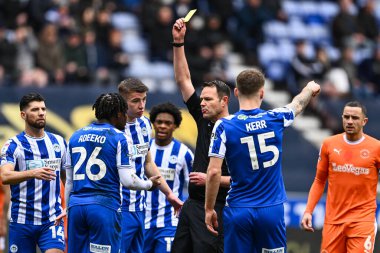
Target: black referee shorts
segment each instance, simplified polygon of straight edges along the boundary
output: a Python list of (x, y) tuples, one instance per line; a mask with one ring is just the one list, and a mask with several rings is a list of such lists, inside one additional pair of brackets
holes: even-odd
[(184, 204), (179, 218), (179, 222), (177, 228), (171, 251), (173, 253), (220, 253), (224, 252), (223, 229), (223, 210), (224, 204), (216, 204), (215, 207), (218, 217), (219, 233), (217, 237), (211, 234), (207, 229), (205, 222), (205, 217), (204, 202), (192, 199), (188, 199)]

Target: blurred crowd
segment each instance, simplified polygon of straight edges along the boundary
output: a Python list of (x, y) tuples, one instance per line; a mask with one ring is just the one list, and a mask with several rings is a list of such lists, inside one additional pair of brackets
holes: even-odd
[[(376, 16), (376, 0), (366, 0), (356, 4), (351, 0), (339, 0), (339, 12), (333, 18), (329, 24), (332, 40), (332, 44), (338, 51), (338, 57), (331, 59), (323, 46), (309, 44), (304, 40), (300, 40), (295, 42), (296, 53), (291, 62), (292, 79), (288, 83), (289, 90), (293, 93), (307, 80), (313, 78), (323, 83), (324, 95), (331, 98), (338, 98), (350, 96), (359, 99), (364, 99), (378, 96), (380, 91), (380, 51), (379, 20)], [(315, 52), (311, 58), (309, 53), (310, 45)]]
[[(230, 62), (228, 58), (232, 53), (241, 55), (244, 64), (261, 68), (266, 72), (274, 71), (260, 61), (259, 52), (260, 46), (269, 41), (263, 27), (273, 21), (287, 24), (295, 20), (283, 5), (292, 3), (296, 5), (306, 1), (282, 0), (16, 0), (10, 1), (0, 0), (0, 86), (26, 86), (43, 87), (57, 85), (113, 85), (128, 75), (128, 69), (135, 56), (132, 49), (126, 50), (126, 36), (132, 32), (123, 28), (123, 19), (119, 20), (113, 18), (117, 14), (133, 15), (138, 21), (137, 32), (147, 46), (147, 50), (143, 51), (149, 62), (172, 62), (171, 31), (174, 22), (178, 17), (183, 17), (192, 9), (198, 9), (188, 26), (186, 41), (186, 51), (194, 84), (200, 84), (204, 81), (219, 79), (232, 84), (234, 80), (227, 75)], [(317, 5), (327, 1), (337, 7), (331, 18), (320, 23), (329, 30), (328, 40), (320, 43), (305, 36), (298, 39), (289, 40), (291, 52), (282, 51), (292, 57), (283, 64), (285, 71), (284, 78), (274, 80), (275, 88), (287, 90), (292, 95), (298, 93), (307, 80), (314, 79), (322, 84), (323, 98), (336, 99), (351, 97), (362, 99), (378, 97), (380, 90), (380, 64), (379, 9), (375, 0), (310, 1)], [(308, 21), (317, 22), (321, 17), (308, 15)], [(333, 58), (330, 53), (331, 48), (336, 50)], [(320, 114), (316, 105), (312, 110)]]
[(226, 67), (223, 58), (225, 47), (220, 43), (228, 38), (226, 24), (227, 20), (233, 13), (231, 2), (226, 0), (212, 1), (200, 1), (182, 0), (178, 1), (132, 0), (18, 0), (13, 1), (0, 1), (0, 85), (7, 86), (29, 86), (44, 87), (48, 85), (69, 85), (73, 84), (90, 85), (105, 85), (114, 84), (124, 78), (131, 60), (129, 55), (123, 47), (123, 41), (124, 31), (117, 26), (112, 20), (112, 16), (116, 13), (127, 13), (135, 15), (138, 19), (140, 24), (139, 28), (141, 36), (149, 44), (148, 56), (151, 61), (171, 61), (171, 28), (176, 18), (184, 16), (190, 9), (198, 8), (199, 18), (190, 29), (194, 31), (188, 45), (189, 53), (193, 54), (190, 64), (196, 79), (201, 80), (205, 78), (223, 78), (223, 72)]

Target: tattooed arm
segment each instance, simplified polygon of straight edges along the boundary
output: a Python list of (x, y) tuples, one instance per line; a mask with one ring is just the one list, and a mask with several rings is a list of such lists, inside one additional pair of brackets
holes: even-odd
[(290, 104), (286, 105), (286, 106), (294, 111), (295, 115), (296, 116), (302, 112), (306, 107), (309, 103), (312, 97), (316, 96), (320, 91), (320, 85), (314, 82), (315, 81), (310, 81), (297, 96), (295, 96)]

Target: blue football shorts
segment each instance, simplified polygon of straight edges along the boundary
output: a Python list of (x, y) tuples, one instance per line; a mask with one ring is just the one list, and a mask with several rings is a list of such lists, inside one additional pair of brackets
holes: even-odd
[(54, 222), (51, 222), (41, 225), (21, 224), (13, 222), (9, 222), (9, 242), (8, 246), (11, 253), (35, 253), (37, 244), (42, 252), (44, 252), (49, 249), (59, 249), (64, 251), (65, 247), (65, 243), (63, 221), (59, 226), (54, 226)]
[(107, 253), (119, 253), (121, 240), (121, 212), (98, 204), (90, 204), (86, 205), (77, 205), (69, 208), (68, 217), (68, 253), (74, 253), (100, 252)]
[(225, 237), (224, 240), (224, 252), (227, 253), (241, 252), (264, 253), (286, 253), (286, 229), (284, 217), (284, 208), (283, 204), (273, 206), (256, 208), (246, 208), (230, 207), (226, 206), (224, 209), (224, 218), (223, 216)]
[(122, 236), (121, 253), (142, 253), (143, 251), (144, 238), (145, 226), (144, 228), (145, 211), (135, 211), (137, 212), (122, 211)]
[(152, 227), (154, 228), (145, 229), (144, 251), (144, 253), (156, 253), (171, 252), (171, 246), (175, 236), (176, 228), (175, 226), (172, 226), (168, 227), (164, 227), (160, 228)]

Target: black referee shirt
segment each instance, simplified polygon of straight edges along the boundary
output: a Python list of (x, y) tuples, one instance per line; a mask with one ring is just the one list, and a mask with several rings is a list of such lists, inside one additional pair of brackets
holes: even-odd
[[(194, 158), (193, 167), (193, 172), (200, 172), (207, 173), (209, 161), (208, 153), (209, 149), (211, 135), (214, 125), (214, 123), (209, 120), (203, 118), (201, 110), (200, 101), (201, 103), (199, 96), (195, 93), (190, 97), (186, 103), (188, 110), (194, 119), (197, 125), (198, 133)], [(198, 200), (205, 201), (205, 186), (198, 186), (192, 183), (189, 183), (189, 197), (193, 199)], [(219, 203), (225, 203), (226, 198), (229, 188), (220, 187), (219, 190), (216, 201)], [(222, 176), (229, 176), (228, 169), (224, 159), (222, 166)]]

